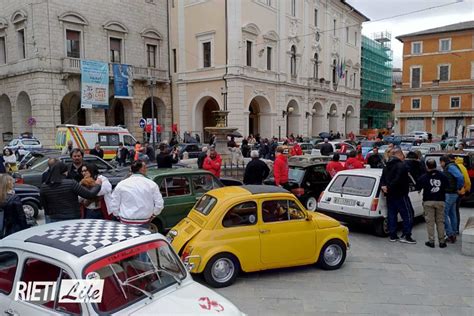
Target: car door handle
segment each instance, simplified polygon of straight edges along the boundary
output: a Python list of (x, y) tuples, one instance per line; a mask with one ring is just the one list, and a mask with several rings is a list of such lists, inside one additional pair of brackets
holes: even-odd
[(266, 233), (270, 232), (270, 230), (260, 230), (259, 232), (263, 234)]
[(8, 309), (4, 311), (5, 314), (11, 316), (16, 316), (20, 315), (14, 310), (12, 309)]

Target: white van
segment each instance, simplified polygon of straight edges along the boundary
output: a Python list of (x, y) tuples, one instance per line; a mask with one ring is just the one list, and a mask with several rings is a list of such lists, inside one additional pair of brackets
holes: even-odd
[(57, 126), (57, 129), (55, 141), (55, 148), (62, 150), (70, 139), (73, 143), (73, 147), (83, 149), (85, 153), (89, 153), (90, 149), (94, 148), (96, 142), (100, 143), (101, 147), (104, 151), (104, 159), (109, 160), (115, 158), (117, 148), (119, 143), (122, 142), (127, 149), (133, 149), (136, 140), (126, 128), (115, 126), (102, 126), (95, 124), (88, 126), (83, 126), (66, 124)]
[[(380, 183), (382, 169), (354, 169), (338, 172), (321, 194), (319, 199), (317, 211), (328, 215), (341, 221), (350, 223), (355, 222), (373, 225), (376, 235), (385, 236), (388, 234), (387, 214), (387, 207), (385, 195), (381, 192)], [(422, 198), (422, 194), (411, 188), (409, 195), (411, 201), (414, 209), (415, 217), (423, 215)], [(401, 220), (399, 215), (399, 222)]]

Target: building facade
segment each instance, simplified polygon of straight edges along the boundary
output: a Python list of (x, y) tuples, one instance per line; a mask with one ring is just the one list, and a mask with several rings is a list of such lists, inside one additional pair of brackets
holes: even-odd
[(386, 32), (375, 33), (372, 39), (366, 36), (362, 36), (362, 51), (361, 55), (362, 59), (361, 82), (361, 95), (360, 128), (364, 130), (392, 128), (393, 126), (392, 115), (394, 108), (392, 101), (392, 52), (390, 49), (391, 33)]
[(178, 122), (180, 130), (202, 135), (206, 138), (205, 127), (214, 125), (212, 110), (229, 110), (228, 126), (237, 127), (242, 135), (259, 134), (263, 137), (283, 137), (290, 134), (315, 135), (324, 131), (339, 131), (344, 134), (358, 131), (360, 102), (360, 66), (361, 24), (368, 19), (344, 1), (328, 0), (305, 1), (301, 0), (278, 1), (272, 0), (185, 0), (170, 2), (170, 35), (171, 69), (173, 80), (174, 119)]
[(474, 110), (474, 21), (469, 21), (396, 37), (403, 42), (403, 76), (401, 88), (396, 88), (396, 119), (398, 131), (403, 134), (416, 130), (422, 130), (438, 135), (448, 132), (448, 136), (456, 136), (463, 132), (464, 127), (471, 124)]
[[(48, 147), (53, 146), (57, 125), (65, 123), (87, 125), (96, 123), (102, 125), (125, 125), (139, 140), (143, 136), (138, 124), (141, 117), (151, 118), (151, 103), (150, 92), (154, 94), (154, 114), (165, 133), (171, 130), (172, 112), (169, 78), (167, 0), (126, 0), (102, 1), (46, 0), (42, 1), (20, 0), (16, 1), (0, 0), (0, 99), (0, 133), (6, 137), (11, 132), (15, 137), (24, 132), (31, 132)], [(109, 109), (81, 109), (80, 92), (80, 59), (106, 61), (110, 65)], [(112, 63), (128, 64), (132, 66), (134, 98), (130, 100), (114, 98)]]

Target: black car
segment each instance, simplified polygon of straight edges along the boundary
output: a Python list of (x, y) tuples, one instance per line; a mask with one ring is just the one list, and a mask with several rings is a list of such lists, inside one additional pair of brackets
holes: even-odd
[[(47, 157), (45, 156), (38, 160), (37, 163), (32, 166), (28, 169), (21, 170), (13, 174), (16, 183), (21, 183), (33, 185), (39, 188), (41, 186), (43, 173), (47, 171), (48, 167), (47, 162), (49, 158), (56, 158), (68, 165), (72, 163), (72, 159), (68, 156), (56, 156), (52, 155)], [(116, 167), (108, 162), (107, 162), (99, 157), (92, 155), (85, 155), (84, 158), (85, 163), (93, 164), (97, 166), (99, 173), (108, 178), (108, 179), (114, 188), (122, 179), (128, 175), (129, 171), (129, 167)]]
[(188, 152), (188, 157), (189, 159), (194, 158), (198, 158), (198, 157), (202, 150), (202, 145), (197, 143), (184, 143), (177, 145), (179, 150), (179, 158), (183, 160), (184, 152)]
[(39, 213), (39, 211), (42, 207), (40, 201), (40, 190), (36, 187), (31, 185), (25, 184), (15, 184), (14, 189), (16, 195), (20, 196), (23, 205), (23, 209), (25, 213), (36, 218)]
[[(317, 201), (321, 193), (329, 183), (332, 178), (326, 170), (327, 162), (293, 162), (289, 164), (289, 181), (285, 188), (294, 194), (303, 204), (309, 211), (315, 211), (317, 207)], [(264, 181), (264, 184), (274, 185), (274, 178), (269, 178)]]

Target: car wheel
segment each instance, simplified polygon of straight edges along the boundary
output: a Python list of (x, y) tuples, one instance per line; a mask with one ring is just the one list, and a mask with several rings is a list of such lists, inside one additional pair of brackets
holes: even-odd
[(388, 223), (388, 219), (386, 218), (382, 219), (384, 220), (380, 220), (375, 223), (375, 234), (380, 237), (385, 237), (389, 235)]
[(153, 233), (159, 233), (163, 234), (165, 233), (161, 221), (157, 220), (158, 221), (151, 222), (150, 225), (149, 230)]
[(308, 199), (306, 201), (306, 209), (310, 211), (316, 211), (317, 207), (317, 201), (315, 197), (308, 197)]
[(340, 268), (344, 262), (346, 257), (346, 246), (344, 242), (338, 239), (332, 239), (325, 244), (320, 253), (318, 263), (321, 268), (325, 270), (335, 270)]
[(26, 202), (22, 202), (23, 210), (25, 214), (26, 215), (32, 217), (37, 218), (37, 217), (39, 213), (39, 208), (37, 204), (31, 201), (24, 201)]
[(204, 278), (209, 285), (215, 288), (219, 288), (226, 287), (234, 283), (237, 276), (240, 270), (240, 265), (238, 259), (234, 255), (227, 253), (223, 253), (216, 255), (208, 262), (204, 271)]

